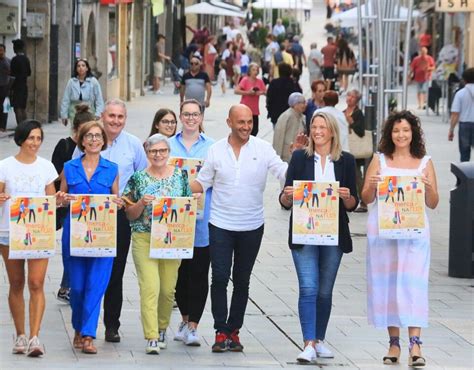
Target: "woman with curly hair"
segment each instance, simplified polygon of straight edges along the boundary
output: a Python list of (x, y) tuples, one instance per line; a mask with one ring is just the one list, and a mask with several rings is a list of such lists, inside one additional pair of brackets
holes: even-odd
[(378, 328), (388, 328), (390, 346), (388, 353), (383, 359), (383, 363), (390, 365), (398, 363), (400, 355), (400, 328), (408, 327), (409, 343), (409, 366), (424, 366), (426, 362), (421, 353), (420, 342), (421, 327), (428, 327), (428, 283), (430, 259), (430, 234), (428, 220), (426, 214), (424, 235), (418, 239), (382, 239), (378, 233), (377, 202), (377, 183), (381, 180), (381, 176), (415, 176), (420, 178), (425, 187), (425, 205), (434, 210), (439, 200), (435, 171), (430, 156), (426, 155), (424, 139), (419, 118), (408, 111), (393, 112), (385, 122), (379, 146), (379, 153), (375, 155), (368, 168), (361, 196), (363, 201), (369, 205), (369, 211), (367, 237), (368, 241), (367, 256), (367, 276), (368, 316), (369, 323)]

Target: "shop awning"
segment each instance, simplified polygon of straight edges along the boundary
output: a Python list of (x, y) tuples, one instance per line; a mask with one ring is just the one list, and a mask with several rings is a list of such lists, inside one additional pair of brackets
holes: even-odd
[(222, 16), (226, 16), (243, 18), (247, 17), (244, 11), (242, 11), (240, 7), (217, 0), (210, 0), (187, 6), (185, 9), (185, 14), (204, 14)]
[(314, 7), (311, 0), (259, 0), (251, 4), (252, 7), (256, 9), (301, 9), (310, 10)]

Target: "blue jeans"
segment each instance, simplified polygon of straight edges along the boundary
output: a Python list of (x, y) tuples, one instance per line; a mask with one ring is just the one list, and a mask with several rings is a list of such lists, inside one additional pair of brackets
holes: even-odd
[[(250, 277), (262, 240), (264, 229), (263, 225), (256, 230), (246, 231), (231, 231), (219, 228), (209, 223), (210, 251), (210, 255), (212, 270), (211, 297), (211, 305), (214, 322), (214, 329), (219, 332), (230, 333), (242, 327), (248, 298)], [(234, 288), (232, 294), (230, 309), (230, 315), (227, 305), (227, 287), (230, 276), (232, 264), (233, 259), (232, 279)]]
[(298, 278), (299, 286), (299, 294), (298, 305), (300, 322), (304, 340), (324, 340), (332, 306), (332, 293), (337, 273), (343, 253), (341, 249), (337, 246), (323, 246), (305, 245), (301, 248), (292, 250), (292, 254)]
[(466, 162), (470, 161), (471, 147), (474, 147), (474, 122), (459, 122), (459, 140), (460, 162)]

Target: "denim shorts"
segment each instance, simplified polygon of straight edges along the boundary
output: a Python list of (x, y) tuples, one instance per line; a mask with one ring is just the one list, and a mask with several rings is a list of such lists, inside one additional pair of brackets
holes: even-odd
[(7, 236), (0, 236), (0, 245), (7, 246), (9, 245), (9, 237)]
[(424, 81), (426, 82), (417, 82), (417, 92), (420, 93), (427, 93), (428, 91), (428, 81)]

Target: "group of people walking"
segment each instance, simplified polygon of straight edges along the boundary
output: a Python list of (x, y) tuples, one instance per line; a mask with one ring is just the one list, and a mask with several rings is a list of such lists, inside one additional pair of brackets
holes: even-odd
[[(211, 307), (216, 334), (212, 352), (241, 351), (245, 348), (240, 339), (249, 293), (250, 278), (261, 244), (264, 231), (263, 198), (268, 172), (285, 183), (278, 200), (283, 208), (291, 209), (293, 204), (293, 181), (339, 181), (339, 246), (293, 244), (291, 214), (288, 240), (299, 283), (298, 308), (305, 350), (296, 357), (299, 362), (311, 362), (317, 357), (332, 358), (333, 354), (325, 342), (332, 305), (332, 293), (339, 266), (344, 254), (353, 251), (347, 213), (355, 210), (361, 198), (369, 207), (367, 271), (369, 324), (387, 329), (390, 345), (383, 362), (387, 364), (398, 363), (400, 355), (400, 328), (408, 328), (411, 365), (422, 366), (426, 363), (421, 352), (421, 329), (428, 324), (428, 280), (430, 247), (428, 226), (422, 240), (383, 240), (377, 233), (377, 184), (383, 176), (410, 175), (419, 176), (426, 189), (425, 204), (434, 209), (439, 201), (433, 164), (426, 152), (420, 120), (408, 111), (392, 113), (384, 124), (379, 149), (370, 164), (359, 196), (356, 184), (356, 164), (353, 156), (342, 148), (342, 137), (337, 119), (330, 112), (317, 111), (311, 116), (306, 137), (285, 150), (292, 151), (286, 161), (282, 160), (269, 143), (251, 135), (254, 123), (254, 111), (244, 104), (232, 105), (227, 116), (230, 135), (216, 142), (204, 133), (204, 107), (197, 100), (183, 100), (178, 115), (168, 109), (160, 109), (154, 117), (149, 137), (144, 142), (126, 131), (127, 111), (123, 101), (113, 99), (104, 103), (100, 122), (95, 119), (97, 113), (79, 103), (73, 119), (73, 136), (58, 142), (52, 163), (37, 155), (44, 136), (40, 123), (31, 119), (23, 122), (15, 130), (15, 143), (20, 147), (17, 155), (0, 160), (0, 208), (7, 215), (10, 196), (22, 195), (56, 195), (58, 207), (67, 207), (77, 194), (111, 194), (117, 206), (117, 257), (78, 257), (69, 255), (70, 217), (63, 215), (59, 227), (63, 227), (62, 247), (65, 274), (58, 297), (70, 294), (75, 348), (87, 354), (98, 353), (95, 346), (101, 301), (104, 300), (105, 341), (119, 343), (124, 270), (130, 245), (138, 279), (141, 317), (146, 353), (155, 355), (168, 346), (167, 330), (175, 297), (182, 318), (174, 339), (192, 347), (202, 343), (198, 330), (209, 290), (208, 274), (211, 267)], [(12, 352), (38, 356), (44, 353), (39, 334), (45, 303), (43, 286), (49, 259), (9, 260), (8, 222), (0, 226), (0, 245), (10, 283), (9, 304), (17, 334)], [(158, 196), (197, 196), (205, 191), (206, 197), (203, 219), (197, 221), (193, 259), (188, 260), (150, 259), (151, 202)], [(169, 162), (170, 156), (203, 159), (203, 164), (195, 181), (190, 182), (185, 173)], [(24, 297), (25, 261), (28, 267), (28, 288), (30, 292), (30, 332), (26, 337)], [(301, 114), (300, 135), (305, 136), (304, 99), (295, 92), (288, 103)], [(227, 301), (227, 286), (232, 276), (233, 288), (230, 306)], [(177, 131), (178, 117), (183, 127)]]

